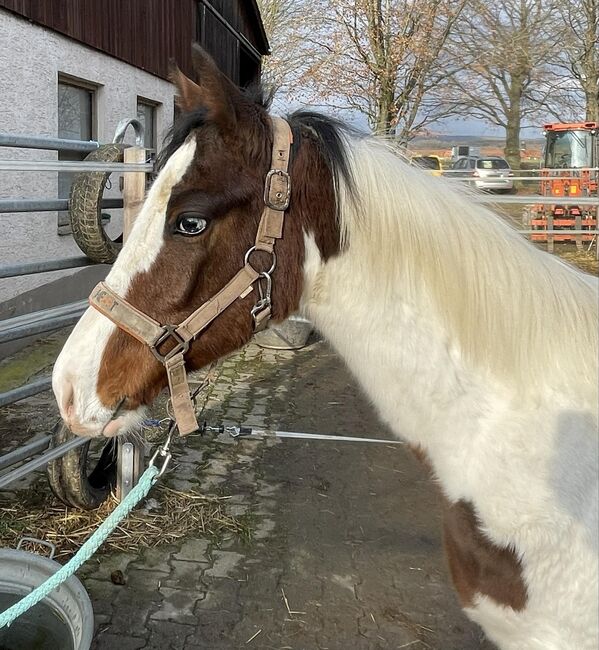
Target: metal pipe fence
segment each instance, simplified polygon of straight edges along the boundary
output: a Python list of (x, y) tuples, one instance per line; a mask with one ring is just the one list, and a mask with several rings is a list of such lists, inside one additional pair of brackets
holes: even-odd
[[(69, 199), (0, 199), (0, 214), (5, 213), (49, 212), (60, 211), (68, 211), (70, 207), (70, 203)], [(117, 209), (123, 207), (123, 199), (103, 199), (98, 206), (102, 209)]]
[(90, 152), (96, 150), (101, 144), (96, 141), (86, 141), (47, 137), (43, 136), (33, 136), (14, 134), (0, 133), (0, 147), (35, 149), (59, 151), (69, 151)]
[(68, 269), (93, 265), (96, 263), (84, 256), (32, 262), (20, 264), (0, 266), (0, 279), (5, 279), (15, 277)]
[[(87, 307), (87, 299), (5, 319), (0, 321), (0, 344), (54, 331), (74, 324), (81, 316)], [(0, 160), (0, 171), (45, 172), (91, 172), (148, 173), (153, 171), (153, 165), (145, 162), (106, 163), (89, 161), (29, 160)], [(93, 152), (101, 146), (99, 142), (14, 134), (0, 133), (0, 147), (67, 152)], [(96, 263), (85, 256), (75, 256), (70, 258), (42, 260), (17, 264), (0, 265), (0, 279), (89, 266)], [(69, 210), (70, 204), (69, 199), (19, 199), (0, 199), (0, 214), (63, 211)], [(37, 378), (22, 386), (0, 393), (0, 408), (44, 391), (51, 387), (51, 376)], [(141, 125), (136, 121), (123, 120), (117, 127), (115, 142), (121, 142), (128, 124), (132, 124), (136, 132), (136, 143), (140, 145), (143, 134)], [(103, 199), (98, 207), (102, 209), (114, 209), (127, 207), (123, 199)]]
[(82, 161), (43, 161), (20, 160), (0, 160), (0, 171), (26, 171), (31, 172), (35, 171), (46, 172), (58, 171), (67, 172), (121, 172), (125, 173), (134, 172), (151, 172), (153, 169), (153, 164), (149, 163), (109, 163)]

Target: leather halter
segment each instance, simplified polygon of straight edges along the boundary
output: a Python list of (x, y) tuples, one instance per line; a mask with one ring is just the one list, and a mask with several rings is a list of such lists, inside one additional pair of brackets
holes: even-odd
[[(112, 321), (121, 329), (148, 346), (153, 354), (166, 368), (173, 412), (181, 435), (187, 435), (199, 428), (189, 390), (184, 356), (193, 340), (219, 315), (238, 299), (247, 297), (257, 283), (259, 297), (251, 311), (255, 332), (265, 327), (271, 315), (271, 275), (276, 265), (275, 242), (283, 236), (284, 215), (289, 205), (291, 186), (288, 170), (291, 145), (293, 141), (291, 130), (286, 120), (272, 116), (273, 140), (271, 168), (265, 179), (264, 201), (265, 205), (258, 228), (255, 243), (246, 253), (244, 265), (222, 289), (178, 325), (162, 325), (133, 306), (102, 281), (95, 287), (89, 298), (90, 305)], [(272, 256), (272, 266), (266, 271), (257, 270), (251, 263), (251, 256), (256, 251), (264, 251)], [(163, 355), (159, 350), (169, 340), (175, 343), (174, 347)]]

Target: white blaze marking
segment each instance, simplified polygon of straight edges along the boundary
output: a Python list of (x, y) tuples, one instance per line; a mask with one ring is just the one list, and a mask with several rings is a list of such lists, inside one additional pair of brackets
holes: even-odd
[[(65, 420), (72, 390), (73, 411), (77, 420), (84, 426), (88, 425), (99, 432), (111, 415), (111, 411), (100, 402), (97, 393), (97, 383), (101, 360), (108, 341), (116, 327), (112, 322), (92, 308), (88, 308), (70, 335), (55, 364), (53, 374), (53, 388), (62, 416)], [(180, 182), (192, 161), (196, 150), (195, 137), (189, 137), (183, 145), (171, 156), (155, 181), (134, 224), (128, 239), (106, 279), (106, 283), (122, 296), (126, 295), (132, 280), (138, 274), (148, 271), (156, 259), (163, 245), (166, 211), (173, 187)], [(132, 424), (136, 418), (126, 416), (126, 423)]]

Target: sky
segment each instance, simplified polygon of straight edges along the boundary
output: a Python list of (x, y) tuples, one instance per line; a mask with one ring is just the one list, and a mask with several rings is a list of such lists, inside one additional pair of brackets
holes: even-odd
[[(491, 124), (487, 121), (470, 118), (448, 118), (430, 126), (430, 132), (446, 135), (454, 135), (496, 137), (501, 138), (505, 137), (505, 130)], [(278, 114), (283, 115), (299, 108), (307, 108), (306, 104), (291, 99), (283, 93), (276, 96), (273, 105), (274, 112)], [(362, 131), (369, 133), (370, 129), (366, 117), (362, 114), (348, 109), (338, 116)], [(543, 139), (542, 124), (526, 125), (521, 130), (521, 139)], [(330, 112), (325, 108), (319, 106), (318, 110), (324, 113)]]

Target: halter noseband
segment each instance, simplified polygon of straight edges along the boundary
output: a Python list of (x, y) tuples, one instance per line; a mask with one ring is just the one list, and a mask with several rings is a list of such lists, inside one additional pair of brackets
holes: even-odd
[[(251, 311), (255, 332), (265, 327), (271, 315), (271, 303), (272, 273), (276, 267), (275, 242), (283, 236), (284, 215), (289, 205), (291, 186), (288, 169), (292, 140), (292, 132), (287, 122), (281, 118), (272, 117), (273, 141), (271, 168), (265, 179), (264, 201), (265, 205), (258, 228), (255, 243), (246, 253), (243, 267), (237, 273), (218, 293), (205, 302), (179, 325), (162, 325), (131, 305), (103, 282), (96, 285), (89, 298), (90, 305), (112, 321), (121, 329), (148, 346), (153, 354), (166, 368), (173, 412), (180, 434), (185, 435), (199, 429), (190, 394), (184, 358), (192, 340), (237, 299), (247, 297), (257, 282), (259, 297)], [(268, 271), (258, 271), (251, 263), (251, 256), (256, 251), (263, 251), (271, 255), (272, 263)], [(170, 339), (176, 344), (168, 353), (163, 354), (158, 350)]]

